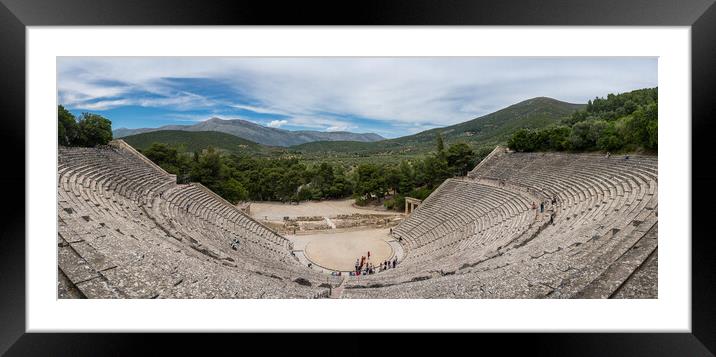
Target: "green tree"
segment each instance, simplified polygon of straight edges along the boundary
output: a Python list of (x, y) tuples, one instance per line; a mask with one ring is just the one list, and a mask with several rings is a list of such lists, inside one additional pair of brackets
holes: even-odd
[(394, 201), (393, 205), (393, 209), (397, 211), (402, 212), (405, 210), (405, 196), (401, 195), (397, 195), (393, 200)]
[(523, 128), (514, 132), (508, 141), (508, 147), (515, 151), (522, 152), (526, 152), (533, 151), (537, 148), (536, 141), (536, 137), (533, 131), (528, 129)]
[(186, 183), (190, 177), (191, 165), (192, 163), (188, 156), (182, 154), (175, 148), (163, 143), (154, 143), (149, 147), (142, 153), (148, 158), (168, 172), (177, 175), (177, 179), (179, 183)]
[(212, 147), (208, 147), (204, 152), (199, 155), (198, 161), (192, 167), (190, 175), (192, 181), (200, 182), (205, 186), (216, 192), (221, 192), (222, 186), (222, 181), (227, 177), (227, 167), (222, 161), (220, 154)]
[(598, 139), (596, 144), (598, 149), (604, 151), (616, 151), (622, 148), (624, 144), (620, 137), (612, 133), (608, 133), (610, 134), (605, 134)]
[(635, 111), (632, 116), (632, 120), (627, 123), (627, 129), (630, 142), (636, 145), (652, 149), (656, 147), (656, 142), (653, 142), (655, 132), (653, 130), (657, 127), (658, 115), (658, 107), (656, 103), (652, 103), (640, 108)]
[(58, 141), (59, 145), (68, 146), (75, 145), (77, 141), (79, 131), (77, 122), (75, 117), (67, 110), (62, 106), (62, 105), (58, 105)]
[(446, 179), (452, 176), (446, 160), (442, 156), (435, 154), (437, 155), (430, 155), (422, 160), (423, 181), (427, 187), (432, 188), (442, 183)]
[(572, 127), (572, 132), (569, 140), (572, 148), (576, 150), (592, 150), (596, 148), (598, 139), (606, 132), (608, 125), (605, 121), (599, 120), (588, 120), (590, 121), (579, 122)]
[(446, 156), (447, 163), (454, 175), (465, 176), (475, 165), (475, 154), (471, 148), (465, 143), (458, 143), (450, 146), (447, 151)]
[(339, 166), (335, 170), (336, 176), (336, 180), (334, 185), (340, 194), (333, 197), (347, 197), (352, 195), (354, 189), (353, 184), (349, 179), (349, 178), (343, 167)]
[(552, 150), (561, 151), (570, 149), (569, 137), (571, 133), (571, 128), (564, 126), (554, 126), (556, 127), (551, 127), (540, 130), (542, 143), (541, 148), (543, 150)]
[(282, 201), (290, 201), (295, 200), (299, 187), (304, 183), (303, 174), (302, 174), (305, 170), (305, 166), (295, 163), (287, 169), (282, 170), (277, 168), (276, 170), (279, 170), (279, 180), (277, 183), (275, 195)]
[(657, 150), (658, 148), (658, 120), (654, 120), (650, 122), (649, 123), (647, 127), (648, 135), (648, 141), (646, 146), (648, 149)]
[(438, 132), (436, 136), (436, 144), (437, 152), (438, 154), (442, 154), (444, 151), (444, 143), (442, 135)]
[(330, 193), (329, 192), (334, 183), (335, 179), (333, 168), (329, 163), (323, 162), (314, 171), (310, 173), (315, 188), (318, 192), (321, 197), (329, 197)]
[(356, 176), (356, 184), (355, 193), (359, 196), (368, 200), (370, 200), (374, 198), (380, 200), (385, 197), (387, 190), (386, 178), (382, 175), (380, 167), (374, 164), (361, 164), (357, 167)]
[(399, 181), (398, 190), (401, 194), (405, 194), (414, 188), (415, 184), (415, 174), (413, 168), (407, 160), (403, 160), (400, 164), (399, 169)]
[(143, 151), (144, 155), (155, 163), (163, 167), (162, 165), (170, 165), (175, 166), (178, 161), (179, 154), (177, 149), (170, 146), (164, 143), (160, 143), (154, 142), (150, 147)]
[(401, 175), (398, 169), (391, 165), (386, 165), (383, 170), (383, 174), (387, 188), (394, 194), (398, 192), (400, 188)]
[(221, 184), (220, 195), (226, 200), (235, 204), (248, 199), (248, 192), (240, 182), (233, 178), (229, 178)]
[(112, 140), (112, 136), (111, 121), (98, 114), (86, 113), (82, 113), (79, 119), (78, 127), (79, 131), (79, 142), (82, 146), (91, 147), (99, 145), (105, 145)]
[(307, 186), (302, 186), (304, 187), (301, 187), (296, 198), (300, 201), (310, 200), (314, 198), (314, 193), (311, 187)]

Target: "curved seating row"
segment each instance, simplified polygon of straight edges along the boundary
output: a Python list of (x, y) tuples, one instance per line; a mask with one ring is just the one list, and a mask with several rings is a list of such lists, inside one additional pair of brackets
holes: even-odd
[(317, 286), (326, 280), (322, 275), (302, 266), (291, 253), (289, 241), (245, 215), (239, 210), (199, 184), (178, 185), (173, 176), (137, 157), (137, 153), (114, 146), (94, 148), (76, 148), (60, 147), (58, 154), (58, 238), (60, 271), (87, 297), (174, 298), (249, 298), (326, 297), (329, 289)]
[[(541, 153), (515, 153), (499, 148), (463, 180), (448, 180), (402, 223), (393, 230), (408, 249), (408, 255), (397, 269), (349, 281), (342, 296), (349, 298), (460, 298), (625, 297), (623, 291), (616, 295), (616, 290), (628, 276), (622, 271), (634, 271), (649, 257), (656, 253), (657, 243), (656, 232), (658, 219), (657, 156), (608, 156), (596, 154)], [(546, 203), (545, 214), (539, 214), (530, 208), (532, 199)], [(654, 287), (644, 286), (642, 290), (654, 295)], [(629, 291), (639, 292), (632, 282)], [(657, 269), (642, 269), (653, 272)]]

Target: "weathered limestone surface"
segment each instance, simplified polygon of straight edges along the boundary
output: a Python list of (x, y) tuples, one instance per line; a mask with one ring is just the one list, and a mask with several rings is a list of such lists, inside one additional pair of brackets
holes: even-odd
[(303, 267), (291, 253), (291, 246), (288, 240), (250, 218), (238, 209), (198, 184), (178, 185), (174, 176), (148, 163), (139, 154), (119, 144), (100, 148), (58, 148), (58, 258), (59, 272), (58, 297), (63, 298), (303, 298), (327, 297), (329, 288), (317, 286), (325, 280), (325, 276)]
[[(463, 180), (451, 179), (445, 182), (392, 232), (406, 249), (406, 257), (397, 268), (371, 276), (352, 278), (345, 283), (343, 298), (657, 298), (657, 224), (658, 220), (657, 157), (636, 155), (607, 157), (597, 154), (535, 153), (513, 153), (498, 147)], [(538, 209), (532, 209), (533, 201)]]
[[(346, 277), (341, 286), (341, 298), (657, 298), (658, 234), (657, 157), (633, 155), (629, 157), (552, 153), (512, 153), (498, 148), (464, 179), (448, 179), (392, 231), (401, 259), (397, 268), (369, 276)], [(313, 298), (330, 296), (325, 274), (307, 268), (292, 252), (292, 243), (199, 184), (177, 184), (174, 176), (149, 163), (140, 154), (118, 143), (100, 148), (58, 148), (58, 297), (63, 298)], [(332, 221), (337, 227), (343, 224), (340, 218)]]

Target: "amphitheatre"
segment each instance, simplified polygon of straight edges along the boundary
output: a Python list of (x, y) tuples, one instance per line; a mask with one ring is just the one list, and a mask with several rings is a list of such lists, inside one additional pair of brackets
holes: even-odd
[[(347, 201), (334, 201), (315, 206), (253, 203), (246, 212), (197, 183), (178, 184), (176, 176), (169, 174), (121, 140), (113, 140), (109, 145), (90, 148), (60, 146), (58, 154), (58, 297), (63, 298), (407, 298), (657, 298), (658, 234), (657, 156), (554, 153), (541, 152), (519, 153), (499, 146), (465, 176), (447, 179), (408, 215), (355, 208)], [(396, 258), (397, 267), (369, 275), (348, 275), (357, 256), (370, 249), (376, 262)]]

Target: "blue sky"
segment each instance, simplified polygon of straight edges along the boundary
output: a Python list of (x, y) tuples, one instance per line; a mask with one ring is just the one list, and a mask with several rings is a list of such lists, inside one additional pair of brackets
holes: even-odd
[(189, 57), (58, 57), (58, 102), (74, 113), (89, 112), (98, 113), (112, 120), (114, 128), (156, 127), (171, 124), (192, 124), (214, 117), (226, 119), (239, 118), (267, 126), (291, 130), (374, 132), (388, 138), (403, 136), (431, 128), (463, 122), (492, 112), (526, 99), (542, 96), (579, 104), (598, 96), (657, 86), (657, 59), (642, 57), (555, 57), (504, 57), (421, 58), (415, 57), (377, 58), (323, 58)]

